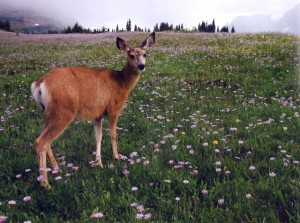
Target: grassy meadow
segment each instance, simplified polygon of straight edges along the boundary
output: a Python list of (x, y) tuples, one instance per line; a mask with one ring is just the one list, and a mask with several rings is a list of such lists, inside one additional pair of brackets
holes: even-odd
[(300, 109), (298, 37), (286, 34), (267, 33), (257, 34), (207, 34), (157, 33), (156, 45), (147, 51), (147, 67), (138, 84), (129, 97), (127, 106), (121, 113), (118, 123), (118, 143), (121, 161), (113, 160), (107, 120), (104, 124), (102, 152), (103, 169), (93, 167), (91, 162), (94, 158), (95, 145), (93, 128), (91, 122), (75, 122), (53, 143), (52, 148), (60, 164), (61, 172), (48, 174), (52, 190), (44, 190), (38, 183), (38, 166), (34, 143), (42, 128), (42, 113), (31, 100), (30, 84), (52, 68), (62, 66), (81, 66), (95, 68), (107, 67), (122, 70), (127, 55), (117, 49), (115, 42), (117, 36), (125, 38), (131, 46), (138, 46), (150, 34), (140, 33), (127, 33), (87, 35), (22, 35), (0, 32), (0, 222), (178, 222), (300, 222)]

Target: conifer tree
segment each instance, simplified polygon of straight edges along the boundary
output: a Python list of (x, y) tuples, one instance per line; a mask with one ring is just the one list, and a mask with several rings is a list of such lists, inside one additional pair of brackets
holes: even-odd
[(231, 30), (231, 33), (235, 33), (235, 30), (234, 25)]

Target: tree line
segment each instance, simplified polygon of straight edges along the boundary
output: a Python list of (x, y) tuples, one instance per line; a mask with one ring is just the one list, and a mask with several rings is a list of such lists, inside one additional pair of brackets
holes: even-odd
[[(133, 28), (130, 18), (126, 23), (126, 28), (119, 28), (119, 25), (116, 25), (116, 28), (114, 29), (103, 27), (99, 29), (95, 29), (85, 28), (77, 22), (76, 22), (74, 26), (69, 26), (61, 30), (54, 30), (52, 29), (48, 30), (48, 34), (52, 34), (65, 33), (65, 34), (72, 33), (94, 33), (117, 32), (122, 32), (126, 31), (128, 32), (132, 31), (139, 32), (151, 32), (150, 28), (146, 27), (142, 28), (134, 24), (134, 28)], [(158, 23), (153, 27), (153, 31), (157, 32), (170, 31), (174, 31), (197, 32), (204, 32), (211, 33), (220, 32), (229, 33), (229, 26), (224, 26), (220, 28), (215, 26), (215, 20), (210, 23), (202, 21), (198, 26), (191, 29), (184, 28), (183, 24), (174, 25), (167, 22), (161, 22), (159, 25)], [(0, 29), (7, 31), (12, 31), (11, 29), (9, 20), (3, 21), (0, 20)], [(230, 32), (235, 34), (235, 29), (236, 28), (232, 27)]]
[(0, 20), (0, 29), (10, 32), (8, 31), (11, 31), (10, 23), (9, 20), (3, 21)]
[[(170, 31), (177, 31), (196, 32), (200, 32), (213, 33), (218, 32), (229, 33), (229, 28), (228, 26), (224, 26), (220, 28), (215, 26), (215, 21), (214, 19), (210, 25), (208, 22), (203, 21), (191, 30), (184, 28), (183, 24), (176, 25), (170, 24), (166, 22), (161, 22), (159, 25), (158, 23), (154, 26), (153, 31), (157, 32)], [(133, 29), (131, 20), (129, 19), (126, 23), (126, 28), (119, 28), (119, 24), (118, 26), (117, 24), (115, 29), (111, 29), (104, 27), (100, 29), (96, 29), (92, 30), (88, 28), (88, 30), (77, 23), (72, 27), (69, 26), (61, 31), (59, 32), (62, 33), (94, 33), (115, 32), (123, 32), (127, 31), (128, 32), (132, 31), (137, 32), (151, 32), (150, 28), (146, 27), (142, 28), (136, 25), (135, 24)], [(235, 30), (233, 25), (230, 32), (235, 34)], [(60, 33), (57, 31), (50, 31), (47, 33)]]

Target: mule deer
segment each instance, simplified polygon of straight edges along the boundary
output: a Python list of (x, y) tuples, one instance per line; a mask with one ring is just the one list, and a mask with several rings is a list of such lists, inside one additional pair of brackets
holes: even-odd
[(107, 116), (109, 124), (113, 153), (113, 158), (119, 159), (116, 138), (117, 138), (116, 129), (118, 116), (124, 105), (130, 93), (138, 82), (141, 71), (145, 70), (146, 56), (146, 49), (154, 45), (155, 41), (155, 34), (154, 32), (137, 48), (132, 48), (122, 39), (118, 37), (116, 43), (119, 50), (126, 52), (128, 56), (126, 64), (122, 71), (107, 69), (98, 70), (79, 67), (67, 67), (57, 68), (49, 72), (36, 81), (32, 83), (31, 88), (32, 95), (34, 100), (43, 111), (44, 121), (44, 126), (42, 131), (36, 142), (36, 149), (39, 166), (40, 180), (41, 185), (47, 188), (52, 188), (49, 184), (47, 173), (47, 162), (46, 158), (47, 156), (53, 169), (57, 169), (58, 165), (52, 152), (51, 148), (51, 144), (67, 127), (74, 119), (85, 120), (92, 120), (95, 132), (96, 142), (96, 153), (95, 164), (103, 168), (101, 157), (102, 123), (103, 117)]

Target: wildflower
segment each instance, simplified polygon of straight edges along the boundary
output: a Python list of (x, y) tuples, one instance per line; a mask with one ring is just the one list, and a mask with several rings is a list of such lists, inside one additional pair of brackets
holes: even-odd
[(220, 168), (216, 168), (216, 172), (219, 173), (221, 173), (222, 169)]
[(54, 168), (54, 171), (53, 169), (52, 174), (58, 174), (59, 170), (59, 168)]
[(145, 160), (143, 163), (144, 165), (148, 165), (150, 162), (151, 161)]
[(217, 140), (214, 140), (213, 143), (214, 145), (218, 145), (219, 144)]
[(148, 213), (144, 215), (144, 219), (148, 220), (152, 218), (152, 214), (150, 213)]
[(130, 204), (130, 207), (134, 208), (138, 206), (139, 205), (135, 202), (134, 202)]
[(134, 192), (138, 190), (138, 187), (132, 187), (132, 191)]
[(137, 214), (136, 215), (136, 219), (140, 220), (143, 219), (144, 215), (145, 214), (139, 213)]
[(62, 177), (60, 176), (56, 176), (58, 177), (55, 177), (56, 182), (57, 181), (62, 179)]
[(215, 152), (218, 153), (221, 151), (219, 149), (215, 149)]
[(80, 168), (75, 166), (74, 166), (73, 165), (72, 170), (76, 171)]
[(228, 175), (232, 172), (231, 171), (227, 171), (229, 170), (225, 171), (225, 174)]
[(172, 180), (164, 180), (165, 183), (169, 183), (170, 185), (171, 181)]
[(8, 219), (8, 217), (3, 215), (1, 216), (0, 217), (0, 221), (1, 223), (7, 221)]
[(176, 197), (175, 199), (177, 202), (180, 201), (180, 197)]
[(241, 139), (239, 142), (238, 140), (238, 144), (241, 145), (244, 143)]
[(32, 222), (28, 220), (23, 223), (32, 223)]
[(129, 154), (131, 155), (128, 155), (132, 158), (138, 156), (138, 153), (135, 151)]
[(205, 189), (202, 189), (201, 192), (203, 195), (208, 195), (209, 191)]
[(215, 161), (215, 166), (221, 166), (222, 165), (221, 161), (217, 161), (216, 163)]
[(139, 212), (143, 212), (144, 210), (144, 206), (143, 205), (138, 205), (136, 208)]
[(269, 175), (271, 177), (275, 177), (276, 175), (276, 173), (272, 172), (270, 172)]
[(127, 168), (124, 168), (122, 171), (122, 172), (125, 176), (129, 175), (130, 171), (129, 172)]
[(199, 173), (198, 170), (195, 169), (191, 171), (190, 174), (193, 175), (197, 175)]
[(95, 213), (90, 216), (91, 218), (95, 219), (99, 219), (103, 218), (104, 214), (103, 216), (103, 213), (99, 212), (97, 213)]
[(272, 161), (276, 160), (276, 158), (274, 157), (270, 157), (271, 162)]
[(250, 166), (249, 169), (250, 170), (254, 171), (256, 168), (255, 166)]
[(283, 131), (287, 132), (286, 131), (289, 129), (287, 127), (283, 127)]
[(25, 196), (23, 199), (24, 202), (30, 202), (31, 201), (31, 197), (29, 196)]
[(207, 147), (208, 145), (207, 141), (206, 143), (205, 141), (202, 145), (202, 146)]
[(31, 172), (31, 169), (25, 169), (25, 171), (26, 173)]
[(189, 181), (187, 180), (183, 180), (184, 185), (185, 184), (189, 184)]
[(237, 128), (232, 127), (231, 129), (230, 127), (230, 131), (235, 132), (237, 131)]
[(246, 198), (249, 199), (251, 199), (252, 198), (251, 194), (246, 194)]
[(16, 205), (16, 201), (12, 200), (10, 200), (9, 202), (8, 200), (8, 205), (12, 206)]
[(186, 135), (186, 134), (183, 130), (181, 133), (182, 135)]
[(18, 179), (19, 179), (23, 176), (21, 174), (17, 174), (16, 177)]
[(223, 205), (225, 201), (223, 200), (225, 199), (218, 199), (218, 203), (219, 205)]

